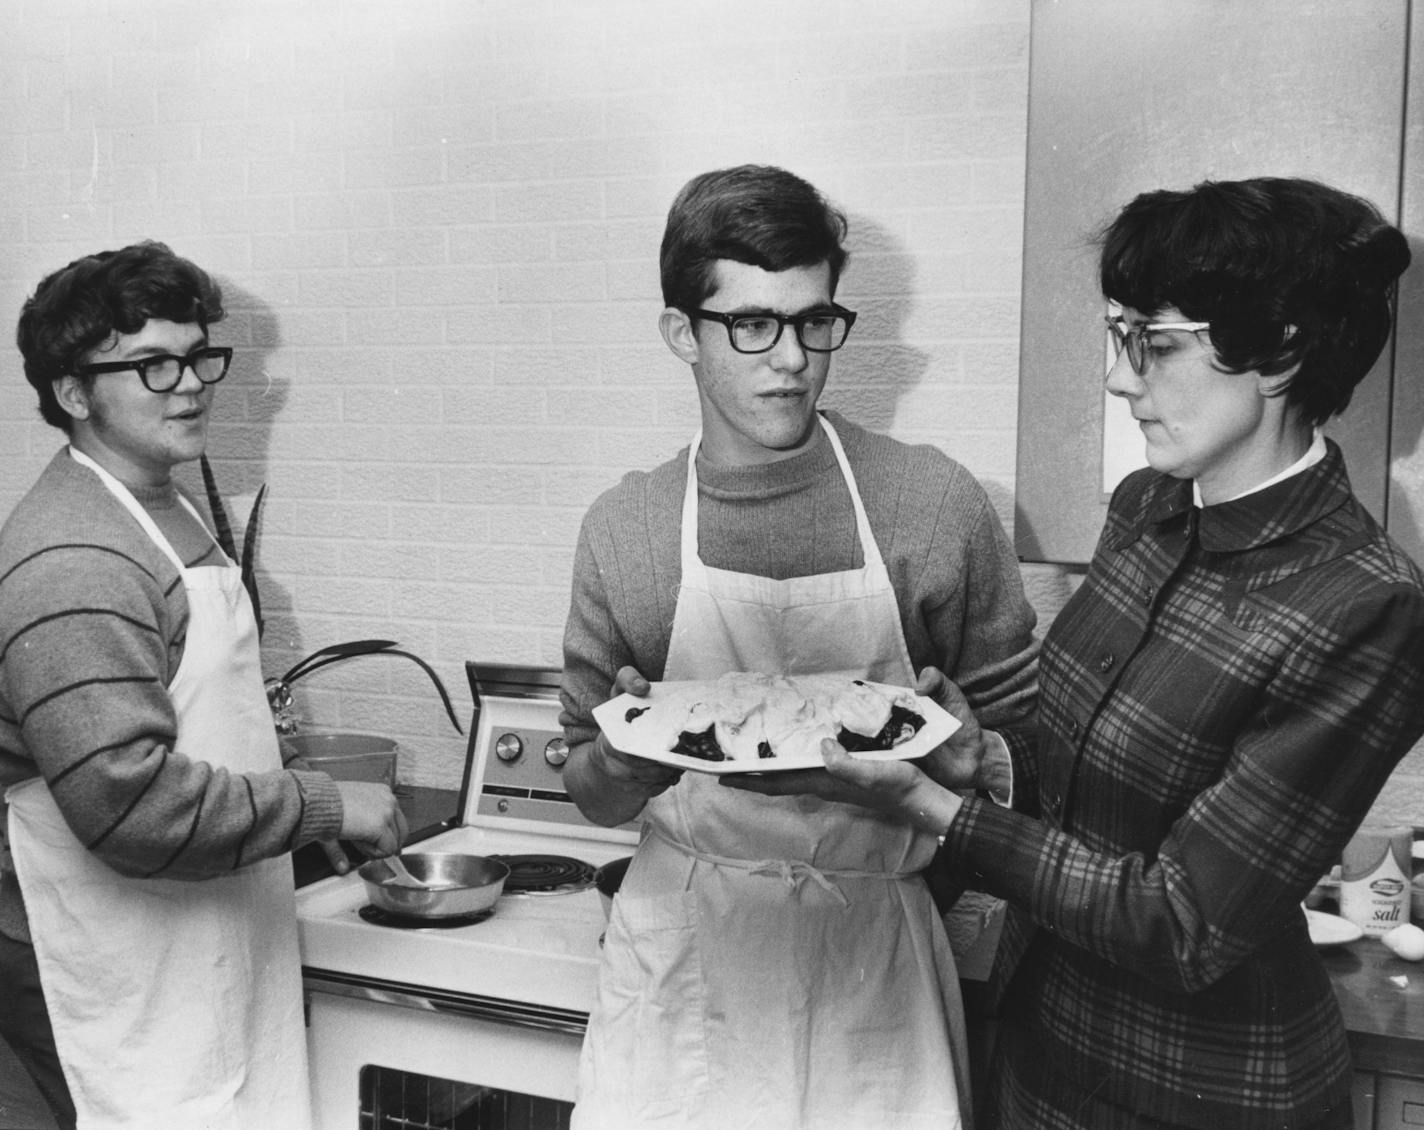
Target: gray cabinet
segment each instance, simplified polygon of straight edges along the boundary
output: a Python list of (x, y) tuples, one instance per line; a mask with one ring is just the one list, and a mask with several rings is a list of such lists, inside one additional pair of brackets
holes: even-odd
[[(1016, 531), (1017, 552), (1026, 560), (1082, 564), (1089, 558), (1105, 516), (1104, 435), (1105, 307), (1096, 282), (1094, 234), (1139, 191), (1259, 175), (1308, 175), (1368, 197), (1410, 231), (1424, 231), (1424, 186), (1405, 183), (1406, 150), (1420, 154), (1424, 73), (1406, 83), (1411, 0), (1178, 0), (1172, 4), (1136, 0), (1035, 0), (1032, 11)], [(1349, 411), (1328, 430), (1342, 443), (1357, 494), (1418, 556), (1424, 516), (1424, 451), (1389, 484), (1390, 456), (1419, 447), (1424, 418), (1424, 248), (1417, 245), (1402, 308), (1398, 350), (1389, 350), (1358, 391)], [(1424, 19), (1415, 19), (1415, 60), (1424, 59)], [(1391, 414), (1408, 422), (1391, 440)], [(1396, 383), (1397, 366), (1411, 378)], [(1412, 181), (1423, 173), (1416, 157)]]
[(1373, 1130), (1374, 1120), (1376, 1076), (1369, 1072), (1357, 1071), (1354, 1076), (1352, 1090), (1353, 1112), (1355, 1130)]
[(1417, 1130), (1424, 1127), (1424, 1079), (1357, 1071), (1354, 1088), (1354, 1106), (1356, 1130)]

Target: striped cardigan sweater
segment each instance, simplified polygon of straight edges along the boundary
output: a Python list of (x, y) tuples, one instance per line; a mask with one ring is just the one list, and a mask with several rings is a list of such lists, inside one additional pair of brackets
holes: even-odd
[[(335, 783), (325, 774), (288, 769), (239, 776), (203, 762), (201, 750), (174, 751), (177, 718), (167, 688), (182, 657), (189, 610), (181, 581), (171, 563), (95, 475), (61, 449), (0, 530), (0, 789), (42, 773), (76, 836), (117, 872), (131, 876), (202, 880), (290, 850), (312, 839), (336, 836), (343, 810)], [(223, 564), (222, 554), (169, 487), (138, 497), (189, 567)], [(27, 925), (7, 850), (0, 857), (0, 933), (28, 941)]]

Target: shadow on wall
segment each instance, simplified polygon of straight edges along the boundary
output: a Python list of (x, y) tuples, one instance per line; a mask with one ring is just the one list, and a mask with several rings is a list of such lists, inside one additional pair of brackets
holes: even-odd
[[(848, 344), (838, 355), (822, 402), (861, 425), (881, 433), (891, 433), (897, 421), (899, 399), (923, 383), (932, 366), (932, 354), (906, 343), (904, 329), (913, 308), (916, 285), (913, 256), (889, 230), (865, 216), (848, 216), (851, 259), (846, 274), (850, 284), (839, 298), (860, 315)], [(1000, 484), (981, 480), (993, 507), (1007, 525), (1016, 503), (1009, 489)], [(951, 457), (956, 457), (952, 441), (941, 445)], [(949, 333), (963, 332), (969, 327), (951, 326)], [(863, 288), (866, 297), (856, 295)]]
[[(240, 550), (252, 499), (267, 479), (272, 424), (289, 399), (289, 380), (272, 376), (267, 361), (282, 342), (277, 315), (266, 302), (225, 277), (214, 276), (222, 290), (227, 316), (212, 332), (215, 342), (235, 345), (231, 372), (217, 388), (207, 453)], [(255, 569), (265, 619), (291, 619), (283, 615), (290, 607), (289, 595), (276, 588), (261, 566), (260, 538)], [(183, 466), (177, 474), (182, 486), (199, 502), (199, 511), (212, 520), (198, 464)], [(301, 648), (292, 623), (283, 623), (283, 648)]]
[[(889, 432), (895, 423), (899, 398), (922, 382), (931, 362), (928, 354), (905, 343), (903, 329), (910, 311), (914, 285), (913, 257), (887, 229), (865, 216), (848, 214), (850, 259), (845, 278), (853, 285), (837, 297), (856, 310), (859, 316), (848, 344), (836, 355), (822, 403), (872, 431)], [(857, 297), (857, 282), (863, 278), (866, 296)]]
[(1038, 616), (1035, 634), (1041, 639), (1064, 606), (1080, 585), (1086, 573), (1086, 567), (1026, 562), (1021, 562), (1019, 567), (1027, 598)]

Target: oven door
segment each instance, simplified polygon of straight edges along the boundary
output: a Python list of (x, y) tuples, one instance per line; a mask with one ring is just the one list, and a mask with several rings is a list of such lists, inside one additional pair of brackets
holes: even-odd
[(307, 969), (305, 975), (309, 1051), (315, 1123), (318, 1130), (419, 1130), (426, 1127), (465, 1130), (564, 1130), (568, 1125), (586, 1014), (467, 994), (448, 993), (412, 985)]

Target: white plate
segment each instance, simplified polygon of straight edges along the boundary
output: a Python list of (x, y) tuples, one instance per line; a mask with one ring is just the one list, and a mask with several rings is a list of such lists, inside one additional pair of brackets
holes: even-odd
[[(657, 744), (656, 738), (650, 743), (645, 733), (626, 718), (629, 710), (647, 707), (661, 697), (686, 695), (689, 688), (711, 684), (682, 681), (652, 683), (648, 697), (621, 694), (593, 710), (594, 717), (612, 745), (619, 750), (677, 768), (714, 775), (760, 773), (824, 767), (824, 761), (819, 753), (811, 755), (716, 761), (676, 753)], [(928, 697), (915, 696), (916, 709), (924, 719), (924, 724), (913, 738), (888, 750), (856, 752), (852, 756), (867, 760), (909, 760), (924, 756), (946, 740), (960, 727), (959, 721)]]
[(1311, 909), (1305, 909), (1305, 913), (1311, 941), (1318, 947), (1322, 948), (1341, 945), (1357, 940), (1363, 936), (1363, 929), (1343, 917)]

